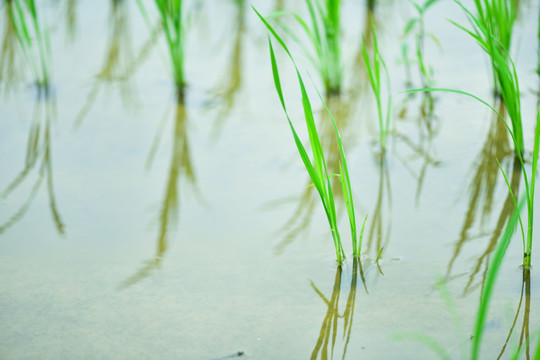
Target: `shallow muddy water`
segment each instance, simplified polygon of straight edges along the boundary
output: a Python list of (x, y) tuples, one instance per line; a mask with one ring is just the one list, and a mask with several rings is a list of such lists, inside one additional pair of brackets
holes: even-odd
[[(133, 1), (38, 1), (39, 16), (50, 31), (50, 93), (37, 92), (32, 72), (8, 27), (7, 2), (0, 3), (2, 40), (14, 42), (13, 68), (8, 69), (11, 53), (3, 49), (0, 56), (0, 192), (0, 359), (219, 359), (235, 355), (255, 359), (345, 358), (350, 359), (419, 359), (436, 357), (426, 345), (408, 338), (430, 335), (454, 358), (469, 358), (473, 330), (485, 274), (498, 238), (514, 208), (495, 159), (499, 160), (511, 179), (523, 191), (523, 178), (512, 176), (513, 150), (504, 128), (487, 107), (465, 96), (435, 92), (432, 116), (421, 116), (422, 95), (406, 95), (407, 70), (401, 56), (402, 43), (407, 40), (411, 52), (415, 41), (401, 37), (406, 23), (417, 14), (409, 2), (380, 0), (374, 15), (382, 52), (391, 74), (392, 130), (384, 163), (379, 160), (377, 111), (361, 58), (361, 36), (368, 18), (364, 1), (342, 1), (344, 82), (341, 97), (328, 100), (342, 134), (359, 218), (368, 215), (360, 265), (352, 260), (344, 200), (337, 196), (346, 260), (341, 268), (337, 265), (330, 231), (321, 205), (304, 170), (273, 85), (266, 32), (246, 1), (220, 0), (187, 1), (184, 5), (190, 19), (186, 36), (185, 67), (187, 82), (183, 104), (177, 102), (166, 45), (152, 1), (146, 3), (149, 25)], [(540, 325), (540, 252), (535, 240), (530, 278), (523, 278), (521, 238), (516, 233), (497, 279), (481, 350), (481, 359), (508, 358), (524, 334), (537, 344)], [(434, 86), (468, 91), (493, 104), (490, 62), (477, 44), (447, 20), (468, 24), (463, 12), (454, 2), (441, 0), (425, 13), (425, 30), (438, 40), (425, 39), (425, 61), (433, 70)], [(538, 2), (522, 0), (513, 38), (513, 55), (520, 80), (526, 149), (532, 149), (538, 98)], [(293, 69), (281, 52), (278, 58), (289, 110), (304, 140), (300, 97)], [(253, 1), (263, 15), (282, 8), (306, 14), (304, 1)], [(325, 148), (332, 152), (332, 131), (311, 88)], [(322, 88), (315, 71), (296, 48), (300, 69), (309, 71), (317, 88)], [(416, 64), (411, 64), (412, 89), (422, 87)], [(450, 295), (442, 295), (439, 284), (445, 284)], [(536, 216), (536, 240), (540, 225)]]

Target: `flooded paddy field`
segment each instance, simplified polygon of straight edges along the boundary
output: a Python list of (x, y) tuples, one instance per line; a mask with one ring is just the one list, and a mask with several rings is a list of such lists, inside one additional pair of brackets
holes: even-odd
[[(538, 213), (533, 218), (531, 266), (523, 266), (524, 241), (517, 225), (494, 279), (488, 308), (480, 304), (502, 241), (517, 207), (508, 189), (512, 189), (518, 202), (532, 183), (536, 121), (539, 105), (539, 2), (511, 1), (517, 13), (511, 36), (510, 54), (518, 76), (524, 150), (522, 165), (505, 124), (487, 105), (469, 96), (445, 91), (406, 93), (410, 89), (441, 88), (470, 92), (501, 113), (513, 130), (508, 111), (497, 94), (491, 60), (475, 39), (451, 22), (472, 29), (466, 11), (453, 1), (439, 0), (420, 12), (423, 2), (342, 0), (340, 4), (340, 91), (330, 91), (310, 56), (311, 42), (289, 13), (267, 17), (291, 49), (311, 102), (332, 185), (345, 259), (339, 265), (326, 212), (303, 164), (276, 91), (269, 51), (269, 32), (251, 6), (265, 16), (281, 11), (297, 13), (309, 23), (309, 12), (306, 1), (181, 0), (180, 29), (159, 11), (160, 1), (6, 0), (0, 1), (0, 349), (1, 359), (206, 359), (239, 358), (266, 359), (339, 358), (391, 359), (472, 358), (478, 313), (487, 308), (480, 346), (479, 359), (538, 357), (540, 319)], [(310, 149), (297, 77), (291, 61), (272, 37), (287, 109), (303, 145)], [(352, 255), (347, 207), (337, 176), (341, 159), (332, 123), (315, 90), (319, 91), (335, 119), (346, 155), (358, 232), (367, 214), (359, 258)], [(388, 129), (380, 131), (378, 110), (363, 51), (373, 56), (373, 31), (389, 74), (382, 73), (383, 111), (391, 94)], [(529, 224), (527, 204), (521, 209), (525, 238)], [(463, 1), (465, 8), (476, 14), (474, 1)]]

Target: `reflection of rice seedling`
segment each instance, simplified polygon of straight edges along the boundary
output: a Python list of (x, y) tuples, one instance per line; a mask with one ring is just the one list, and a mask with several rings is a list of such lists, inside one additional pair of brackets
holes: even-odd
[[(502, 264), (503, 259), (519, 220), (519, 214), (526, 200), (522, 197), (506, 227), (504, 232), (494, 252), (494, 254), (486, 274), (486, 280), (481, 293), (480, 301), (473, 332), (470, 357), (465, 357), (462, 353), (462, 358), (469, 358), (473, 360), (478, 360), (480, 353), (480, 348), (484, 334), (488, 312), (497, 276)], [(434, 338), (426, 333), (400, 333), (395, 337), (399, 340), (410, 340), (418, 342), (430, 348), (441, 359), (450, 360), (452, 358), (443, 346)], [(453, 302), (443, 282), (439, 287), (442, 296), (458, 330), (463, 334), (461, 323)], [(517, 348), (510, 358), (517, 359), (521, 349)]]
[(150, 49), (154, 44), (159, 31), (161, 31), (161, 26), (154, 26), (149, 38), (136, 55), (132, 50), (131, 28), (129, 21), (130, 17), (129, 6), (129, 2), (125, 1), (112, 0), (110, 4), (108, 28), (108, 39), (105, 53), (105, 57), (101, 68), (94, 78), (93, 84), (86, 98), (86, 101), (79, 111), (75, 120), (75, 126), (77, 127), (81, 125), (84, 119), (93, 106), (101, 90), (112, 83), (118, 84), (121, 99), (125, 107), (128, 108), (135, 104), (137, 99), (137, 90), (135, 85), (131, 79), (132, 76), (148, 54)]
[(245, 18), (246, 0), (235, 0), (236, 16), (230, 20), (235, 25), (230, 39), (232, 43), (232, 47), (230, 52), (231, 56), (226, 68), (223, 72), (224, 78), (216, 94), (224, 104), (217, 113), (216, 120), (212, 131), (212, 135), (215, 139), (220, 134), (231, 110), (236, 100), (237, 94), (241, 88), (244, 80), (243, 75), (245, 69), (243, 55), (243, 41), (246, 24)]
[[(308, 97), (304, 83), (297, 66), (287, 46), (267, 20), (254, 9), (260, 19), (287, 54), (294, 65), (301, 90), (303, 109), (309, 137), (313, 160), (308, 154), (294, 127), (285, 104), (280, 78), (271, 39), (269, 37), (269, 45), (274, 84), (294, 138), (296, 145), (306, 169), (321, 199), (333, 237), (337, 260), (340, 264), (344, 258), (344, 253), (338, 228), (334, 196), (324, 154), (316, 127), (311, 103)], [(358, 238), (352, 193), (350, 184), (349, 175), (342, 142), (334, 119), (319, 93), (321, 100), (330, 116), (338, 143), (340, 155), (339, 174), (337, 175), (340, 181), (349, 219), (352, 240), (353, 256), (358, 256), (360, 252), (363, 227)]]
[[(297, 14), (291, 14), (309, 38), (314, 51), (308, 50), (294, 31), (290, 29), (280, 22), (280, 24), (291, 37), (303, 48), (316, 69), (318, 70), (325, 87), (325, 91), (327, 95), (338, 95), (341, 90), (341, 86), (343, 75), (341, 60), (341, 54), (340, 39), (341, 35), (340, 26), (340, 16), (341, 0), (306, 0), (306, 4), (308, 8), (310, 23)], [(276, 16), (290, 13), (284, 12), (279, 12), (270, 16)]]
[[(196, 176), (193, 165), (188, 133), (188, 114), (184, 97), (179, 97), (175, 106), (176, 109), (174, 122), (171, 161), (164, 194), (158, 218), (159, 227), (156, 245), (156, 251), (154, 257), (147, 261), (143, 267), (119, 286), (121, 288), (126, 288), (149, 276), (151, 272), (160, 267), (163, 259), (169, 248), (169, 239), (171, 230), (178, 220), (180, 201), (180, 188), (179, 183), (183, 180), (195, 190), (199, 190), (196, 187)], [(158, 133), (152, 148), (149, 154), (147, 165), (151, 166), (152, 161), (160, 141), (160, 134)]]
[(26, 200), (12, 216), (4, 223), (0, 225), (0, 234), (21, 219), (28, 210), (38, 191), (44, 179), (46, 179), (50, 210), (58, 233), (64, 233), (64, 225), (61, 219), (56, 203), (53, 186), (51, 136), (51, 123), (56, 115), (55, 103), (51, 88), (51, 62), (48, 30), (42, 26), (34, 0), (14, 0), (9, 3), (9, 18), (12, 28), (16, 35), (22, 51), (32, 71), (36, 85), (37, 97), (34, 107), (33, 116), (31, 120), (27, 143), (25, 162), (23, 169), (6, 188), (2, 193), (1, 197), (6, 197), (18, 188), (27, 178), (34, 169), (38, 168), (38, 175), (31, 188), (30, 193)]
[[(523, 157), (521, 152), (516, 152), (516, 156), (519, 161), (523, 175), (525, 187), (525, 197), (527, 204), (527, 217), (528, 223), (526, 236), (521, 224), (522, 239), (523, 237), (524, 256), (523, 265), (529, 267), (531, 264), (532, 238), (533, 232), (534, 197), (536, 172), (540, 145), (540, 109), (538, 109), (537, 118), (535, 129), (535, 138), (532, 163), (531, 177), (528, 176)], [(506, 122), (501, 114), (485, 101), (469, 93), (458, 90), (446, 89), (426, 88), (424, 89), (412, 90), (409, 92), (428, 91), (440, 91), (457, 93), (471, 97), (487, 106), (496, 113), (499, 118), (504, 124), (513, 141), (516, 149), (519, 141), (515, 133)], [(512, 188), (501, 166), (502, 173), (516, 205), (515, 199), (518, 195), (513, 193)], [(520, 224), (522, 223), (520, 216), (519, 218)], [(517, 74), (516, 76), (516, 85), (517, 83)]]
[(509, 55), (513, 24), (517, 15), (514, 1), (486, 0), (475, 0), (479, 15), (475, 16), (458, 2), (467, 14), (473, 27), (472, 31), (455, 24), (473, 37), (488, 55), (492, 64), (494, 83), (504, 102), (511, 122), (515, 138), (515, 151), (523, 154), (524, 148), (519, 85), (514, 63)]
[(344, 318), (343, 331), (343, 342), (344, 340), (342, 359), (346, 358), (347, 350), (352, 330), (353, 320), (355, 310), (356, 292), (359, 273), (365, 290), (368, 294), (361, 262), (358, 258), (354, 258), (350, 287), (345, 310), (340, 316), (339, 307), (341, 289), (342, 267), (338, 265), (336, 272), (332, 294), (329, 299), (318, 289), (311, 280), (311, 285), (314, 290), (327, 306), (327, 311), (322, 324), (316, 344), (311, 355), (311, 359), (317, 359), (320, 353), (322, 359), (328, 358), (333, 358), (335, 348), (337, 333), (339, 331), (338, 322), (340, 318)]
[[(468, 208), (460, 231), (459, 238), (455, 245), (454, 251), (447, 267), (446, 278), (450, 277), (455, 263), (465, 247), (470, 244), (472, 239), (483, 234), (477, 235), (470, 234), (474, 224), (478, 222), (484, 224), (485, 220), (491, 215), (497, 202), (495, 197), (497, 182), (500, 177), (500, 170), (495, 159), (501, 162), (509, 155), (514, 154), (508, 141), (507, 130), (503, 122), (496, 118), (490, 127), (487, 139), (478, 157), (478, 161), (471, 184)], [(513, 195), (518, 193), (522, 176), (521, 165), (518, 159), (512, 156), (509, 162), (509, 181), (512, 191), (504, 200), (494, 227), (490, 230), (489, 239), (484, 250), (477, 259), (463, 292), (465, 294), (484, 284), (485, 280), (485, 273), (481, 270), (488, 266), (489, 260), (507, 223), (515, 209)], [(475, 278), (481, 274), (481, 281), (475, 282)], [(498, 110), (504, 110), (503, 105)]]
[(26, 200), (12, 216), (4, 223), (0, 225), (0, 234), (17, 222), (25, 215), (36, 196), (44, 179), (46, 180), (50, 211), (57, 230), (60, 234), (64, 234), (64, 224), (60, 216), (55, 199), (53, 183), (51, 133), (51, 123), (55, 116), (55, 104), (52, 96), (48, 92), (48, 88), (38, 87), (38, 97), (34, 106), (34, 110), (27, 141), (27, 147), (24, 167), (18, 175), (12, 181), (1, 194), (2, 197), (6, 197), (22, 185), (31, 173), (37, 168), (37, 176), (32, 186), (29, 194)]
[[(390, 84), (390, 80), (387, 68), (380, 52), (375, 28), (372, 23), (372, 40), (373, 56), (371, 60), (365, 43), (367, 41), (363, 38), (362, 45), (362, 50), (364, 61), (369, 77), (371, 87), (376, 99), (379, 123), (379, 133), (381, 148), (381, 152), (384, 153), (386, 149), (387, 137), (390, 130), (390, 115), (391, 105)], [(386, 78), (386, 90), (388, 93), (386, 111), (386, 115), (385, 117), (382, 105), (382, 98), (383, 94), (382, 87), (381, 70), (383, 70)]]

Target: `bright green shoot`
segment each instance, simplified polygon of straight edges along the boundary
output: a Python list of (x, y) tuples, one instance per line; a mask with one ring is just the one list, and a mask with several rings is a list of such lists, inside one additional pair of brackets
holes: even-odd
[[(375, 28), (372, 23), (373, 29), (372, 33), (373, 51), (373, 56), (371, 59), (370, 57), (364, 41), (362, 41), (362, 51), (365, 64), (369, 77), (371, 87), (376, 99), (379, 123), (379, 133), (382, 153), (385, 152), (387, 144), (387, 137), (390, 131), (390, 116), (391, 106), (390, 83), (390, 77), (384, 60), (379, 50), (378, 41)], [(386, 78), (386, 90), (388, 94), (386, 110), (386, 116), (384, 113), (382, 106), (383, 86), (382, 73), (382, 69)]]
[(309, 14), (309, 23), (299, 15), (295, 13), (283, 12), (278, 12), (269, 16), (269, 18), (284, 15), (292, 15), (310, 40), (313, 49), (306, 48), (297, 33), (280, 22), (279, 24), (285, 31), (304, 51), (319, 73), (325, 86), (326, 95), (337, 95), (340, 93), (343, 76), (340, 41), (341, 34), (340, 27), (340, 16), (341, 0), (306, 0)]
[[(486, 274), (486, 279), (481, 294), (480, 301), (473, 332), (470, 357), (467, 357), (462, 354), (463, 359), (467, 358), (473, 360), (479, 359), (481, 345), (484, 333), (490, 303), (492, 298), (497, 276), (501, 267), (505, 254), (515, 230), (520, 214), (521, 209), (524, 206), (525, 198), (522, 198), (509, 221), (501, 238), (495, 250), (494, 255)], [(453, 359), (440, 342), (431, 336), (424, 333), (416, 332), (410, 333), (401, 333), (396, 335), (396, 340), (410, 340), (418, 342), (431, 349), (440, 359), (447, 360)], [(454, 319), (455, 326), (462, 335), (463, 332), (462, 325), (450, 295), (443, 283), (439, 289), (449, 311)], [(519, 348), (512, 358), (517, 358)]]
[[(431, 73), (432, 73), (431, 69), (426, 64), (424, 58), (424, 39), (426, 35), (424, 25), (424, 16), (426, 11), (439, 0), (427, 0), (421, 5), (411, 0), (410, 1), (418, 13), (418, 16), (410, 20), (405, 27), (404, 32), (404, 36), (408, 36), (414, 30), (416, 30), (416, 37), (415, 41), (416, 53), (416, 57), (421, 77), (423, 82), (423, 86), (426, 87), (432, 86), (433, 82)], [(433, 35), (429, 34), (434, 41), (438, 43), (437, 39)]]
[[(253, 8), (257, 15), (267, 28), (272, 36), (281, 46), (287, 54), (295, 68), (302, 97), (302, 102), (305, 120), (308, 132), (311, 151), (311, 157), (302, 143), (293, 124), (285, 103), (281, 82), (274, 50), (271, 38), (268, 38), (274, 85), (284, 112), (286, 116), (298, 150), (305, 167), (322, 202), (333, 237), (337, 262), (342, 263), (345, 256), (338, 227), (336, 211), (333, 192), (324, 153), (317, 130), (312, 106), (302, 77), (294, 59), (285, 43), (275, 30), (262, 15)], [(343, 193), (350, 224), (353, 250), (353, 256), (360, 256), (361, 242), (364, 224), (357, 240), (357, 231), (353, 199), (348, 169), (342, 142), (335, 120), (323, 100), (319, 92), (319, 97), (329, 114), (333, 125), (340, 152), (339, 178)]]
[[(34, 0), (14, 0), (10, 13), (10, 18), (13, 24), (20, 44), (24, 54), (30, 65), (35, 78), (36, 84), (41, 87), (47, 87), (50, 85), (51, 71), (51, 62), (49, 36), (48, 30), (41, 25)], [(37, 44), (37, 50), (33, 44), (34, 40)]]
[[(175, 86), (180, 92), (186, 85), (184, 69), (184, 49), (186, 25), (185, 17), (183, 15), (183, 11), (182, 0), (154, 0), (162, 23), (163, 30), (165, 34), (171, 63)], [(136, 0), (143, 15), (147, 18), (147, 12), (141, 0)]]
[(490, 302), (493, 294), (494, 285), (505, 254), (517, 224), (520, 212), (526, 199), (522, 197), (513, 215), (509, 221), (496, 249), (492, 260), (486, 275), (486, 278), (481, 296), (479, 308), (476, 320), (472, 346), (471, 357), (472, 360), (477, 360), (479, 357), (482, 338)]
[(475, 16), (460, 3), (456, 1), (459, 6), (466, 12), (474, 30), (469, 30), (457, 24), (453, 23), (465, 31), (474, 38), (491, 59), (494, 79), (494, 85), (502, 98), (507, 109), (516, 139), (515, 144), (515, 152), (523, 154), (524, 148), (519, 83), (514, 64), (509, 54), (512, 34), (512, 28), (517, 15), (515, 0), (474, 0), (479, 14)]

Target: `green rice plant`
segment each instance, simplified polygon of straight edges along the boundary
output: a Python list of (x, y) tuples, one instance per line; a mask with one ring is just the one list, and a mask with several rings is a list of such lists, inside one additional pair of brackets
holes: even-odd
[(23, 72), (22, 64), (25, 59), (21, 59), (22, 53), (20, 50), (18, 37), (14, 21), (15, 16), (14, 11), (14, 4), (10, 1), (3, 2), (2, 17), (3, 28), (2, 41), (0, 45), (0, 85), (0, 89), (4, 89), (7, 93), (22, 76)]
[[(158, 11), (166, 38), (175, 86), (179, 92), (184, 90), (186, 84), (184, 68), (184, 51), (186, 26), (187, 22), (183, 14), (183, 0), (153, 0), (156, 6)], [(149, 25), (148, 13), (144, 5), (142, 0), (137, 0), (140, 10)]]
[(326, 95), (339, 95), (341, 91), (341, 86), (343, 78), (343, 72), (341, 58), (341, 48), (340, 44), (341, 36), (340, 26), (341, 20), (340, 12), (341, 4), (341, 0), (305, 0), (308, 9), (309, 17), (308, 22), (298, 14), (283, 11), (272, 14), (269, 18), (284, 15), (292, 15), (307, 36), (313, 49), (308, 49), (295, 31), (294, 31), (280, 22), (279, 24), (292, 39), (300, 45), (304, 50), (310, 60), (319, 73), (324, 84)]
[[(486, 280), (481, 292), (480, 301), (473, 330), (472, 342), (469, 356), (462, 353), (461, 358), (475, 360), (479, 359), (482, 340), (484, 336), (485, 327), (490, 304), (493, 294), (494, 287), (507, 249), (512, 238), (520, 218), (520, 213), (526, 201), (526, 197), (522, 197), (517, 205), (512, 216), (508, 222), (504, 232), (498, 243), (486, 274)], [(427, 334), (419, 332), (411, 333), (400, 333), (395, 336), (397, 340), (410, 340), (418, 342), (430, 348), (440, 359), (449, 360), (452, 358), (443, 345), (431, 336)], [(439, 289), (448, 309), (452, 316), (456, 328), (463, 334), (462, 324), (459, 320), (455, 306), (445, 286), (439, 286)], [(512, 358), (517, 358), (521, 349), (517, 349), (514, 353)]]
[(520, 201), (514, 213), (509, 221), (505, 230), (498, 244), (486, 275), (486, 280), (481, 295), (479, 309), (477, 314), (476, 321), (474, 328), (474, 333), (472, 341), (471, 354), (471, 359), (475, 360), (479, 358), (481, 341), (482, 341), (487, 315), (497, 276), (499, 271), (507, 249), (520, 217), (520, 212), (525, 202), (526, 198), (524, 196)]
[[(370, 84), (376, 100), (379, 124), (379, 133), (381, 148), (381, 152), (384, 153), (387, 145), (387, 137), (390, 131), (391, 96), (390, 91), (390, 77), (384, 60), (379, 50), (378, 41), (374, 25), (372, 23), (372, 41), (373, 55), (370, 59), (366, 45), (366, 40), (362, 39), (362, 52), (367, 72), (368, 72)], [(382, 106), (383, 86), (382, 71), (386, 79), (386, 91), (388, 92), (386, 108), (386, 113), (385, 115)]]
[(490, 0), (474, 0), (479, 14), (475, 16), (459, 2), (455, 1), (466, 13), (474, 30), (469, 30), (460, 25), (453, 23), (473, 37), (490, 58), (493, 70), (494, 84), (497, 93), (499, 93), (505, 104), (512, 126), (515, 138), (515, 152), (523, 155), (524, 149), (519, 83), (515, 67), (509, 53), (512, 33), (512, 27), (517, 15), (514, 1)]
[[(517, 12), (518, 0), (475, 0), (475, 4), (478, 15), (472, 19), (473, 25), (476, 24), (474, 36), (469, 30), (468, 32), (473, 35), (489, 55), (493, 52), (498, 52), (505, 57), (509, 57), (509, 53), (513, 31), (513, 26), (517, 17)], [(497, 86), (498, 70), (493, 58), (491, 58), (494, 80), (494, 86)]]
[[(47, 87), (50, 85), (51, 71), (51, 61), (49, 35), (48, 29), (41, 24), (35, 2), (34, 0), (12, 0), (13, 11), (10, 14), (13, 25), (23, 52), (30, 66), (33, 73), (35, 82), (38, 87)], [(38, 46), (33, 46), (35, 42)]]
[[(312, 155), (311, 159), (296, 131), (291, 119), (285, 103), (275, 54), (270, 35), (268, 39), (274, 84), (298, 150), (307, 171), (321, 199), (332, 234), (338, 263), (342, 263), (345, 256), (337, 223), (337, 218), (333, 192), (324, 153), (321, 144), (314, 118), (313, 109), (306, 90), (303, 79), (293, 57), (285, 43), (275, 30), (254, 7), (253, 9), (259, 18), (267, 28), (272, 36), (282, 47), (295, 67), (301, 93), (305, 120), (308, 132)], [(352, 242), (353, 256), (360, 256), (363, 227), (358, 237), (353, 199), (348, 169), (343, 146), (334, 118), (319, 93), (319, 97), (330, 117), (338, 144), (340, 155), (339, 172), (338, 176), (341, 185), (349, 220)]]
[[(424, 16), (426, 11), (439, 0), (427, 0), (421, 5), (411, 0), (409, 1), (417, 11), (418, 15), (410, 20), (406, 25), (404, 31), (405, 38), (414, 32), (415, 34), (415, 49), (416, 59), (422, 81), (423, 87), (429, 87), (433, 85), (432, 75), (433, 71), (426, 64), (424, 60), (424, 40), (426, 35), (430, 36), (436, 43), (438, 43), (437, 39), (432, 34), (426, 34), (424, 24)], [(406, 43), (403, 49), (405, 54), (407, 51)]]

